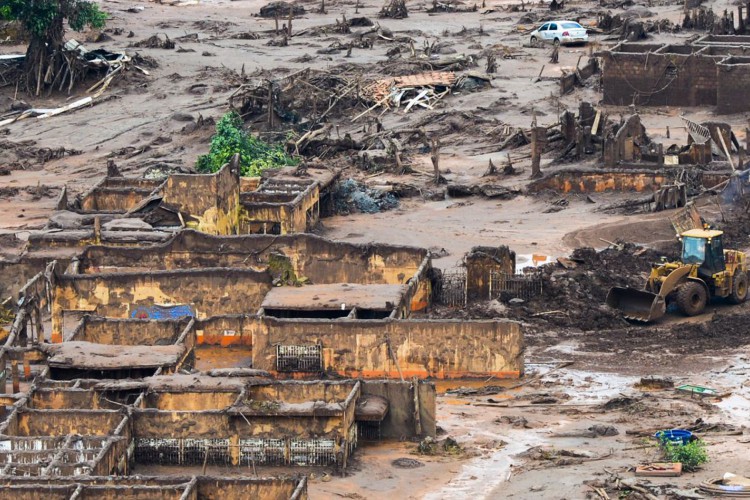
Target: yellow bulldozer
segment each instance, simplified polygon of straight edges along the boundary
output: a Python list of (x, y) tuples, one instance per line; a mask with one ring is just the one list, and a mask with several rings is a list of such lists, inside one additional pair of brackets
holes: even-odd
[(679, 234), (682, 245), (682, 256), (679, 262), (663, 262), (654, 264), (644, 290), (618, 287), (614, 287), (609, 291), (606, 302), (609, 306), (621, 311), (626, 319), (647, 322), (655, 320), (663, 316), (669, 303), (675, 302), (679, 310), (687, 316), (702, 314), (708, 301), (713, 297), (722, 297), (734, 304), (739, 304), (747, 300), (748, 288), (748, 279), (746, 253), (735, 250), (724, 250), (722, 243), (722, 231), (707, 229), (690, 229)]

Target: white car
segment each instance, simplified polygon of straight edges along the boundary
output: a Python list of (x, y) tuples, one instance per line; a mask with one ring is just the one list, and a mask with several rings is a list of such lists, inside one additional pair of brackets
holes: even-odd
[(567, 44), (586, 43), (588, 40), (588, 35), (586, 29), (582, 27), (578, 22), (561, 20), (547, 22), (530, 34), (530, 45), (534, 47), (538, 46), (542, 43), (550, 43), (558, 46), (561, 44)]

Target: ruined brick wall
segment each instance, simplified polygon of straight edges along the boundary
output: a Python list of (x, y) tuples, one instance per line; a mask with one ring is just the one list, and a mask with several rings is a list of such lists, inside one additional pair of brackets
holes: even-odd
[(151, 193), (152, 189), (145, 189), (122, 187), (101, 187), (88, 194), (81, 202), (80, 209), (81, 212), (105, 212), (124, 213), (134, 207)]
[(276, 345), (302, 345), (321, 344), (323, 348), (323, 361), (326, 369), (348, 377), (381, 378), (399, 378), (401, 373), (404, 377), (435, 378), (496, 377), (503, 378), (520, 376), (523, 372), (524, 339), (520, 324), (508, 321), (400, 320), (338, 320), (334, 322), (322, 320), (283, 320), (265, 317), (250, 324), (253, 329), (253, 367), (270, 371), (276, 371)]
[[(41, 257), (27, 256), (17, 261), (0, 261), (0, 303), (11, 296), (15, 296), (36, 274), (43, 271), (50, 260), (49, 257)], [(59, 265), (66, 266), (70, 259), (58, 259)]]
[(280, 234), (287, 234), (302, 233), (313, 227), (317, 223), (319, 216), (319, 202), (320, 192), (318, 183), (314, 183), (298, 195), (287, 201), (283, 199), (275, 201), (272, 196), (262, 193), (241, 193), (240, 234), (255, 234), (262, 233), (265, 225), (268, 233), (271, 225), (275, 223), (279, 225)]
[(605, 54), (602, 71), (603, 97), (603, 104), (627, 106), (632, 104), (654, 106), (692, 106), (713, 105), (717, 104), (717, 82), (716, 57), (695, 54), (610, 52)]
[(559, 172), (534, 182), (528, 188), (530, 192), (538, 192), (550, 189), (565, 193), (581, 193), (615, 191), (655, 191), (663, 184), (671, 182), (665, 174), (656, 171), (642, 172), (630, 171), (596, 173), (592, 172), (570, 171)]
[[(297, 488), (297, 484), (290, 478), (268, 478), (254, 479), (252, 483), (246, 479), (223, 478), (219, 480), (207, 480), (199, 481), (197, 488), (197, 498), (204, 499), (227, 499), (238, 498), (251, 499), (255, 498), (273, 500), (291, 499)], [(308, 500), (307, 481), (299, 490), (298, 500)]]
[(403, 284), (413, 277), (429, 254), (426, 249), (402, 246), (334, 242), (317, 236), (306, 234), (278, 236), (264, 235), (253, 235), (222, 238), (186, 229), (168, 243), (161, 245), (134, 249), (99, 247), (88, 247), (81, 256), (81, 272), (87, 273), (102, 272), (113, 269), (131, 270), (178, 269), (208, 267), (234, 267), (264, 270), (268, 267), (268, 255), (281, 253), (290, 259), (297, 275), (306, 277), (315, 284), (338, 283)]
[(65, 275), (58, 277), (53, 289), (52, 320), (52, 333), (61, 339), (63, 324), (63, 312), (67, 310), (89, 311), (100, 316), (116, 318), (130, 318), (138, 306), (152, 306), (156, 304), (189, 305), (198, 319), (212, 316), (251, 313), (257, 310), (271, 285), (269, 274), (243, 269), (203, 269), (180, 271), (160, 271), (147, 274), (132, 274), (128, 273), (89, 275)]
[[(167, 435), (173, 439), (235, 439), (251, 437), (277, 439), (283, 436), (293, 436), (297, 439), (306, 439), (322, 437), (346, 439), (344, 420), (342, 415), (330, 416), (280, 416), (270, 411), (267, 416), (254, 415), (245, 417), (250, 420), (251, 426), (240, 416), (230, 416), (224, 410), (210, 411), (182, 411), (178, 412), (144, 409), (133, 413), (135, 438), (157, 438), (162, 439)], [(166, 434), (165, 429), (169, 430)]]
[(198, 344), (228, 346), (241, 346), (252, 347), (252, 329), (249, 325), (253, 320), (254, 316), (237, 315), (232, 316), (219, 316), (196, 321), (195, 326)]
[(113, 345), (166, 345), (175, 343), (189, 322), (188, 318), (176, 321), (129, 319), (125, 320), (120, 319), (93, 317), (84, 317), (80, 325), (67, 340), (88, 342)]
[[(416, 400), (414, 395), (415, 385), (413, 381), (383, 381), (372, 380), (363, 382), (362, 389), (362, 394), (372, 394), (386, 398), (389, 402), (389, 410), (380, 427), (382, 437), (388, 439), (401, 439), (405, 437), (420, 436), (428, 436), (435, 437), (437, 432), (436, 417), (436, 392), (435, 385), (431, 382), (421, 381), (415, 386), (418, 393)], [(419, 403), (419, 426), (421, 432), (417, 436), (416, 407), (417, 398)]]
[[(529, 192), (539, 192), (547, 190), (554, 190), (564, 193), (587, 193), (611, 191), (623, 191), (650, 192), (658, 190), (662, 185), (673, 182), (670, 177), (659, 171), (627, 169), (627, 170), (620, 169), (616, 171), (597, 172), (574, 170), (561, 171), (547, 176), (530, 184), (527, 188)], [(731, 172), (705, 172), (700, 175), (701, 185), (709, 189), (725, 181), (730, 176)]]
[(203, 391), (169, 392), (151, 392), (146, 395), (144, 402), (145, 408), (152, 408), (160, 410), (191, 411), (214, 410), (224, 409), (232, 405), (239, 395), (239, 391), (235, 390), (227, 391), (222, 391), (217, 389), (209, 392)]
[(105, 177), (90, 189), (82, 194), (72, 205), (73, 209), (80, 212), (117, 212), (122, 213), (131, 209), (163, 184), (163, 181), (147, 179), (116, 177)]
[(239, 189), (240, 183), (238, 174), (228, 164), (214, 174), (206, 175), (174, 174), (169, 177), (162, 188), (163, 200), (164, 204), (179, 211), (187, 219), (191, 220), (196, 229), (209, 234), (227, 235), (236, 234), (239, 226)]
[(321, 383), (316, 381), (307, 382), (301, 381), (296, 381), (292, 383), (280, 383), (262, 386), (251, 387), (248, 391), (248, 398), (257, 401), (283, 401), (287, 403), (303, 403), (311, 401), (321, 401), (330, 403), (345, 401), (352, 392), (355, 385), (355, 381), (346, 381)]
[(492, 273), (502, 273), (508, 275), (515, 275), (516, 259), (515, 252), (511, 251), (507, 246), (501, 246), (497, 247), (473, 247), (464, 260), (464, 264), (466, 268), (467, 280), (467, 300), (488, 300), (490, 295), (490, 281)]
[(586, 80), (595, 74), (598, 70), (598, 64), (597, 59), (591, 57), (586, 64), (578, 68), (578, 74), (571, 72), (560, 77), (560, 95), (564, 95), (573, 90), (579, 82), (579, 75), (582, 80)]
[[(200, 476), (196, 477), (168, 476), (142, 478), (136, 476), (122, 477), (113, 477), (103, 474), (98, 477), (87, 476), (65, 477), (30, 477), (14, 476), (3, 481), (0, 490), (0, 500), (13, 500), (68, 499), (73, 497), (102, 500), (145, 499), (161, 498), (214, 499), (244, 499), (289, 500), (297, 493), (296, 500), (307, 500), (307, 482), (298, 477), (264, 478), (239, 478)], [(195, 482), (195, 487), (189, 490), (185, 487), (191, 480)]]
[(747, 98), (750, 94), (750, 58), (747, 57), (743, 58), (731, 58), (727, 61), (717, 65), (718, 80), (717, 93), (717, 112), (723, 114), (729, 114), (743, 112), (750, 110), (750, 99)]
[(18, 412), (18, 418), (16, 432), (11, 435), (24, 436), (65, 436), (69, 434), (75, 434), (89, 436), (105, 436), (111, 433), (122, 422), (123, 416), (118, 410), (89, 410), (75, 409), (53, 410), (24, 410)]

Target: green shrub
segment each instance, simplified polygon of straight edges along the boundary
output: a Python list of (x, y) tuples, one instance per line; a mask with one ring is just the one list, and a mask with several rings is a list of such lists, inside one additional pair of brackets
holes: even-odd
[(0, 20), (11, 20), (11, 11), (10, 6), (4, 6), (0, 7)]
[(668, 441), (663, 443), (662, 448), (665, 460), (669, 462), (681, 462), (684, 470), (689, 471), (693, 471), (698, 468), (701, 464), (708, 462), (708, 456), (705, 447), (705, 443), (701, 440), (694, 440), (685, 445), (675, 444)]
[(209, 153), (200, 156), (197, 161), (197, 171), (205, 173), (212, 173), (218, 171), (235, 153), (240, 153), (240, 168), (242, 176), (259, 176), (264, 170), (289, 165), (296, 165), (299, 161), (287, 154), (281, 145), (271, 145), (248, 133), (244, 130), (242, 120), (236, 112), (232, 111), (224, 115), (216, 125), (216, 134), (212, 137)]

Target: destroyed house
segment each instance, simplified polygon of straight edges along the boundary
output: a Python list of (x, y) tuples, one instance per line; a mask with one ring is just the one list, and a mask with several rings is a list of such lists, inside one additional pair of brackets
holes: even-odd
[(168, 374), (192, 367), (196, 340), (195, 321), (186, 316), (176, 320), (120, 319), (85, 316), (63, 343), (39, 344), (39, 348), (46, 356), (46, 362), (50, 369), (49, 378), (57, 380), (69, 380), (79, 378), (139, 378), (145, 376)]
[(748, 78), (750, 74), (750, 59), (746, 55), (750, 40), (749, 36), (727, 36), (707, 35), (688, 45), (650, 44), (623, 42), (599, 54), (602, 58), (602, 84), (604, 104), (624, 106), (634, 105), (645, 106), (715, 106), (718, 113), (736, 113), (750, 110), (750, 105), (745, 97)]
[(523, 338), (520, 325), (511, 321), (460, 321), (420, 319), (412, 315), (425, 309), (431, 302), (430, 254), (424, 249), (383, 245), (361, 245), (333, 242), (311, 235), (215, 237), (186, 229), (166, 244), (133, 249), (97, 246), (87, 248), (65, 273), (55, 272), (52, 297), (52, 339), (60, 339), (82, 313), (118, 318), (195, 317), (196, 352), (220, 352), (225, 347), (244, 348), (255, 366), (281, 377), (314, 378), (327, 371), (347, 377), (396, 378), (416, 376), (421, 378), (518, 377), (523, 371)]
[(52, 247), (79, 247), (91, 244), (138, 246), (147, 243), (161, 243), (183, 228), (193, 228), (208, 234), (222, 235), (245, 234), (290, 234), (307, 232), (316, 225), (321, 215), (331, 213), (333, 192), (339, 171), (308, 169), (304, 177), (293, 175), (294, 170), (282, 169), (267, 178), (241, 178), (228, 163), (218, 173), (201, 175), (174, 173), (161, 180), (122, 177), (116, 169), (90, 189), (69, 202), (66, 188), (62, 193), (48, 225), (50, 231), (33, 234), (30, 239), (29, 250), (37, 250)]
[(110, 380), (80, 379), (66, 382), (41, 379), (20, 399), (5, 395), (6, 404), (13, 403), (0, 426), (2, 469), (0, 476), (100, 476), (137, 474), (141, 467), (155, 464), (188, 467), (206, 464), (222, 466), (287, 465), (334, 465), (344, 468), (357, 445), (360, 425), (365, 429), (365, 438), (435, 435), (434, 385), (422, 383), (343, 381), (272, 381), (256, 371), (235, 372), (233, 376), (224, 376), (220, 370), (215, 376), (198, 375), (168, 375), (118, 381)]

